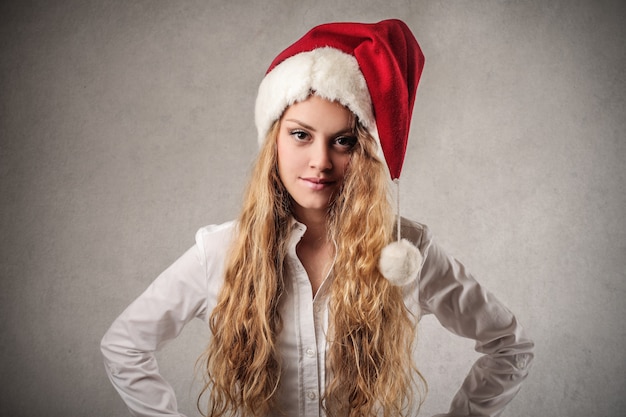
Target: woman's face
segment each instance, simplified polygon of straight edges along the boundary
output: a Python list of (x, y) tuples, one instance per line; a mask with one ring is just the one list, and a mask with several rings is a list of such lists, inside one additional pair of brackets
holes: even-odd
[(352, 150), (357, 140), (355, 134), (355, 118), (350, 110), (340, 104), (312, 95), (306, 100), (292, 105), (284, 113), (280, 121), (277, 143), (278, 168), (280, 179), (294, 201), (294, 214), (301, 219), (314, 212), (325, 213), (335, 194), (341, 186), (351, 157)]

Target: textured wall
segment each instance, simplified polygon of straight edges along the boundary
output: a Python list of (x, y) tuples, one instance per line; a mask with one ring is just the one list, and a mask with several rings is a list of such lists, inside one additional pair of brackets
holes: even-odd
[[(431, 225), (438, 239), (515, 312), (537, 342), (537, 357), (531, 376), (504, 416), (622, 417), (626, 406), (625, 294), (626, 286), (626, 126), (625, 97), (626, 9), (622, 1), (451, 1), (367, 0), (302, 2), (293, 0), (235, 1), (75, 1), (3, 1), (0, 11), (0, 415), (13, 417), (43, 415), (54, 417), (127, 415), (125, 409), (104, 375), (98, 341), (114, 318), (152, 279), (191, 244), (198, 226), (230, 220), (236, 213), (250, 163), (256, 152), (253, 112), (254, 94), (265, 69), (276, 53), (314, 24), (336, 20), (375, 21), (392, 16), (404, 19), (414, 31), (428, 59), (416, 102), (411, 140), (403, 176), (402, 214)], [(471, 342), (454, 337), (429, 318), (424, 320), (420, 342), (422, 367), (432, 389), (422, 415), (443, 412), (475, 356)], [(183, 412), (195, 415), (194, 361), (204, 345), (207, 330), (197, 321), (159, 355), (162, 369), (177, 391)]]

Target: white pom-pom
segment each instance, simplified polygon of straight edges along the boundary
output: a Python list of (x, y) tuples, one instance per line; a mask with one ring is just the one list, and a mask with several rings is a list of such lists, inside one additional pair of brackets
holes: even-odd
[(418, 249), (406, 239), (402, 239), (399, 241), (392, 242), (383, 249), (379, 261), (379, 269), (382, 275), (394, 285), (401, 286), (409, 284), (417, 278), (422, 261), (422, 256)]

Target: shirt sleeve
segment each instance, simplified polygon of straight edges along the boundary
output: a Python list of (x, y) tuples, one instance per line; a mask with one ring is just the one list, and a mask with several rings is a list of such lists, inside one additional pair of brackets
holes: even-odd
[(420, 292), (420, 305), (423, 314), (432, 313), (445, 328), (457, 335), (475, 340), (475, 350), (483, 355), (474, 364), (459, 390), (453, 398), (449, 412), (434, 417), (495, 417), (500, 416), (506, 405), (514, 398), (527, 375), (533, 356), (534, 343), (530, 340), (514, 315), (497, 299), (477, 282), (461, 263), (445, 253), (436, 243), (430, 242), (424, 261), (419, 284)]
[(195, 317), (204, 319), (206, 314), (206, 273), (200, 248), (196, 245), (190, 249), (161, 274), (113, 323), (104, 336), (101, 342), (101, 350), (104, 356), (105, 368), (109, 378), (133, 416), (149, 417), (164, 416), (184, 416), (178, 412), (176, 399), (172, 387), (160, 374), (154, 353), (177, 336), (188, 322)]

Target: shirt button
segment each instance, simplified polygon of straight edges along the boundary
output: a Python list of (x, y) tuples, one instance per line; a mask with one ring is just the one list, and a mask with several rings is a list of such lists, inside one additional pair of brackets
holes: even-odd
[(311, 400), (315, 400), (317, 398), (317, 394), (313, 391), (309, 391), (307, 394), (307, 397)]
[(309, 349), (306, 349), (305, 353), (307, 357), (312, 358), (315, 356), (315, 350), (311, 348), (307, 348)]

